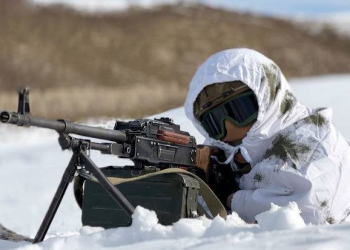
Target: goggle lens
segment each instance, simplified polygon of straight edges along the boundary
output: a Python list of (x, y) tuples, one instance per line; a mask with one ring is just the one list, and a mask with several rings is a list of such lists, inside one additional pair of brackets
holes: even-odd
[(251, 122), (257, 117), (258, 113), (258, 106), (256, 98), (253, 92), (249, 91), (241, 94), (230, 99), (217, 106), (203, 114), (201, 118), (201, 122), (203, 126), (212, 138), (219, 139), (223, 139), (226, 135), (226, 131), (224, 123), (225, 120), (229, 120), (239, 127), (243, 127), (247, 125)]

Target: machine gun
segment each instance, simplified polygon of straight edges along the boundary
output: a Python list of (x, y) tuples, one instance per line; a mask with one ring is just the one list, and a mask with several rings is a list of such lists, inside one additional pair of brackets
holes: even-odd
[[(109, 154), (131, 159), (134, 163), (133, 169), (137, 170), (141, 170), (146, 166), (162, 169), (174, 167), (178, 167), (185, 168), (191, 171), (195, 171), (196, 149), (196, 142), (195, 138), (187, 133), (180, 130), (180, 126), (173, 123), (171, 119), (167, 118), (153, 119), (144, 119), (127, 122), (117, 121), (113, 130), (88, 126), (70, 122), (66, 120), (51, 120), (33, 117), (30, 114), (29, 97), (29, 89), (27, 88), (19, 91), (18, 112), (13, 112), (3, 111), (0, 115), (0, 121), (3, 123), (27, 127), (31, 126), (52, 129), (58, 132), (59, 136), (59, 144), (63, 150), (72, 150), (73, 155), (64, 173), (53, 199), (33, 242), (35, 243), (43, 241), (64, 195), (68, 185), (77, 173), (82, 176), (88, 176), (98, 181), (111, 197), (124, 211), (131, 218), (134, 208), (121, 192), (114, 186), (110, 182), (103, 173), (90, 158), (90, 150), (97, 150), (104, 154)], [(78, 135), (86, 137), (105, 140), (110, 142), (93, 142), (89, 139), (72, 137), (72, 135)]]

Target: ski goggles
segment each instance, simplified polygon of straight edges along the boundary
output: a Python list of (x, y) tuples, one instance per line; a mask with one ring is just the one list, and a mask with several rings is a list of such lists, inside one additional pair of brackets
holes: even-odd
[(238, 127), (243, 127), (247, 125), (256, 119), (258, 115), (258, 103), (253, 91), (249, 90), (239, 95), (233, 97), (227, 100), (204, 113), (200, 118), (200, 121), (204, 129), (208, 132), (209, 136), (215, 139), (220, 140), (225, 137), (227, 133), (224, 122), (227, 120), (231, 122)]

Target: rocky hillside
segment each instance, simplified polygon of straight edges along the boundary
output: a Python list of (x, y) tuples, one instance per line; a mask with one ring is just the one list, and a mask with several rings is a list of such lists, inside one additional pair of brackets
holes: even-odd
[[(201, 6), (165, 6), (150, 10), (133, 9), (123, 13), (87, 15), (60, 6), (48, 7), (35, 7), (22, 0), (0, 0), (0, 109), (14, 107), (16, 103), (15, 97), (9, 94), (20, 86), (28, 85), (32, 88), (36, 99), (43, 98), (36, 103), (36, 115), (77, 117), (96, 116), (120, 116), (133, 117), (149, 114), (182, 105), (186, 92), (187, 85), (199, 64), (211, 54), (220, 50), (237, 47), (246, 47), (255, 49), (265, 54), (276, 62), (288, 78), (322, 74), (350, 72), (350, 42), (344, 38), (337, 37), (332, 31), (326, 30), (315, 35), (287, 21), (232, 12)], [(51, 109), (37, 106), (42, 100), (50, 103)], [(164, 97), (166, 91), (171, 84), (171, 98)], [(83, 99), (85, 104), (80, 104)]]

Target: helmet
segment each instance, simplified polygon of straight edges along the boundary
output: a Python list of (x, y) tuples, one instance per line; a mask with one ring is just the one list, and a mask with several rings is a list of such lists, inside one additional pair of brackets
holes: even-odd
[(233, 82), (216, 83), (209, 85), (202, 90), (197, 97), (194, 103), (194, 116), (199, 120), (200, 116), (206, 112), (206, 111), (227, 100), (234, 96), (251, 89), (241, 81), (231, 81)]
[(239, 81), (233, 81), (235, 82), (219, 83), (215, 83), (203, 89), (198, 96), (194, 104), (194, 115), (201, 123), (204, 129), (208, 132), (209, 136), (215, 139), (221, 139), (225, 137), (227, 132), (224, 123), (226, 119), (238, 127), (242, 127), (246, 126), (257, 118), (258, 114), (258, 105), (256, 97), (252, 90), (245, 84)]

